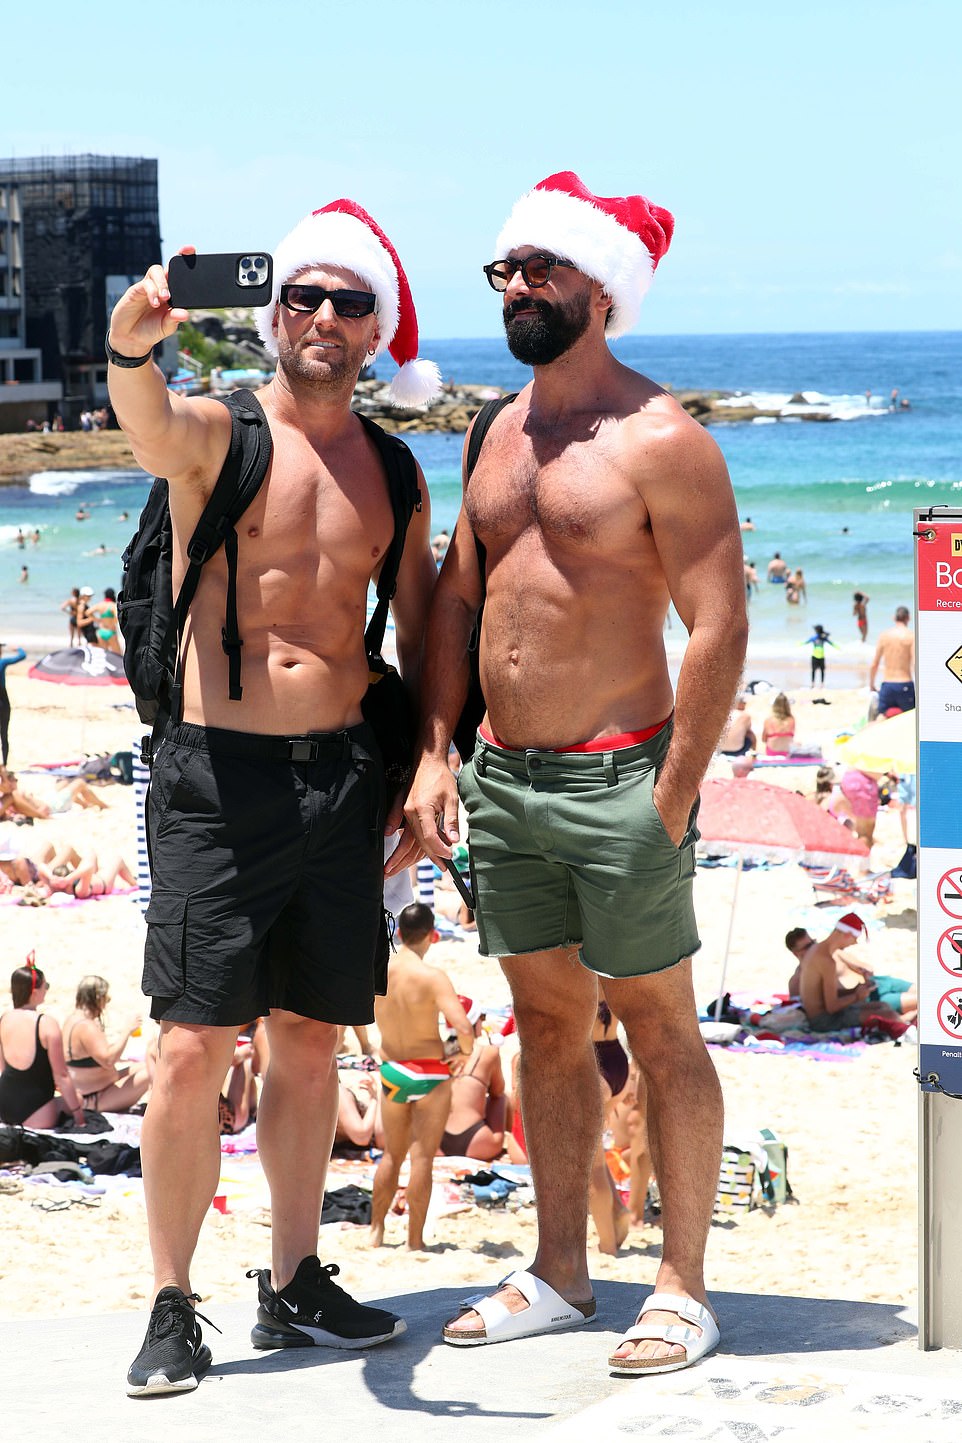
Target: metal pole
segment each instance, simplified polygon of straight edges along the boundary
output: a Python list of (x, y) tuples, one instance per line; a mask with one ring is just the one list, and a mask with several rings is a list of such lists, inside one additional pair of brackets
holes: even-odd
[(730, 948), (731, 944), (740, 877), (743, 869), (743, 855), (739, 852), (737, 862), (730, 915), (715, 1014), (716, 1020), (720, 1020)]

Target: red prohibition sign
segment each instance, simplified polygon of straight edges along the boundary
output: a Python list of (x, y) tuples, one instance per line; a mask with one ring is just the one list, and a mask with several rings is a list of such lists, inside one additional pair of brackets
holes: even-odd
[[(937, 889), (938, 901), (943, 911), (951, 917), (962, 920), (962, 868), (954, 867), (948, 871), (940, 878)], [(943, 888), (947, 891), (948, 901), (943, 898)]]
[(962, 985), (962, 922), (956, 926), (948, 929), (941, 935), (937, 948), (937, 955), (940, 965), (947, 974), (958, 977)]
[[(944, 1032), (956, 1042), (962, 1041), (962, 987), (946, 993), (940, 998), (937, 1009), (937, 1015), (940, 1026)], [(943, 1018), (943, 1004), (949, 1004), (946, 1015), (955, 1015), (959, 1020), (954, 1031)]]

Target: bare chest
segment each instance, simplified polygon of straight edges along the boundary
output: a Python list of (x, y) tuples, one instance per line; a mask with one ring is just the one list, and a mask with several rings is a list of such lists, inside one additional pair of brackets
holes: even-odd
[(530, 529), (540, 533), (546, 543), (592, 551), (605, 550), (637, 535), (647, 524), (647, 512), (634, 477), (630, 475), (616, 444), (598, 439), (539, 447), (523, 434), (486, 446), (467, 487), (466, 506), (473, 530), (490, 549), (501, 550)]

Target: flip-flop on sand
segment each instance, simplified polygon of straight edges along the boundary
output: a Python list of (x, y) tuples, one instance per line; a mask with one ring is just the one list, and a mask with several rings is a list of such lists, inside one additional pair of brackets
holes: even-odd
[[(627, 1376), (643, 1373), (667, 1373), (687, 1368), (714, 1350), (720, 1340), (719, 1328), (709, 1309), (689, 1297), (656, 1293), (645, 1300), (634, 1326), (628, 1329), (616, 1346), (648, 1340), (682, 1345), (685, 1349), (684, 1356), (653, 1358), (621, 1358), (611, 1355), (607, 1361), (612, 1373)], [(655, 1311), (674, 1312), (696, 1327), (690, 1327), (683, 1324), (644, 1323), (645, 1314)]]
[(579, 1305), (569, 1303), (545, 1282), (526, 1271), (517, 1271), (504, 1278), (497, 1291), (509, 1285), (515, 1287), (530, 1305), (520, 1312), (513, 1313), (493, 1295), (465, 1301), (458, 1316), (469, 1310), (475, 1310), (483, 1321), (483, 1329), (468, 1331), (453, 1330), (450, 1322), (443, 1327), (443, 1340), (453, 1346), (466, 1347), (487, 1345), (584, 1325), (597, 1312), (594, 1299)]

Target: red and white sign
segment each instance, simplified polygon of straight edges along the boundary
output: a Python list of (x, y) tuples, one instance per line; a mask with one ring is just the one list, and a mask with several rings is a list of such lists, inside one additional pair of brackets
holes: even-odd
[(943, 1031), (956, 1042), (962, 1041), (962, 986), (944, 994), (940, 999), (938, 1005), (938, 1018), (939, 1024)]
[(938, 898), (941, 909), (951, 917), (962, 919), (962, 867), (955, 867), (943, 874), (938, 884)]
[(962, 986), (962, 925), (947, 929), (940, 938), (938, 945), (938, 960), (945, 972), (959, 980)]

